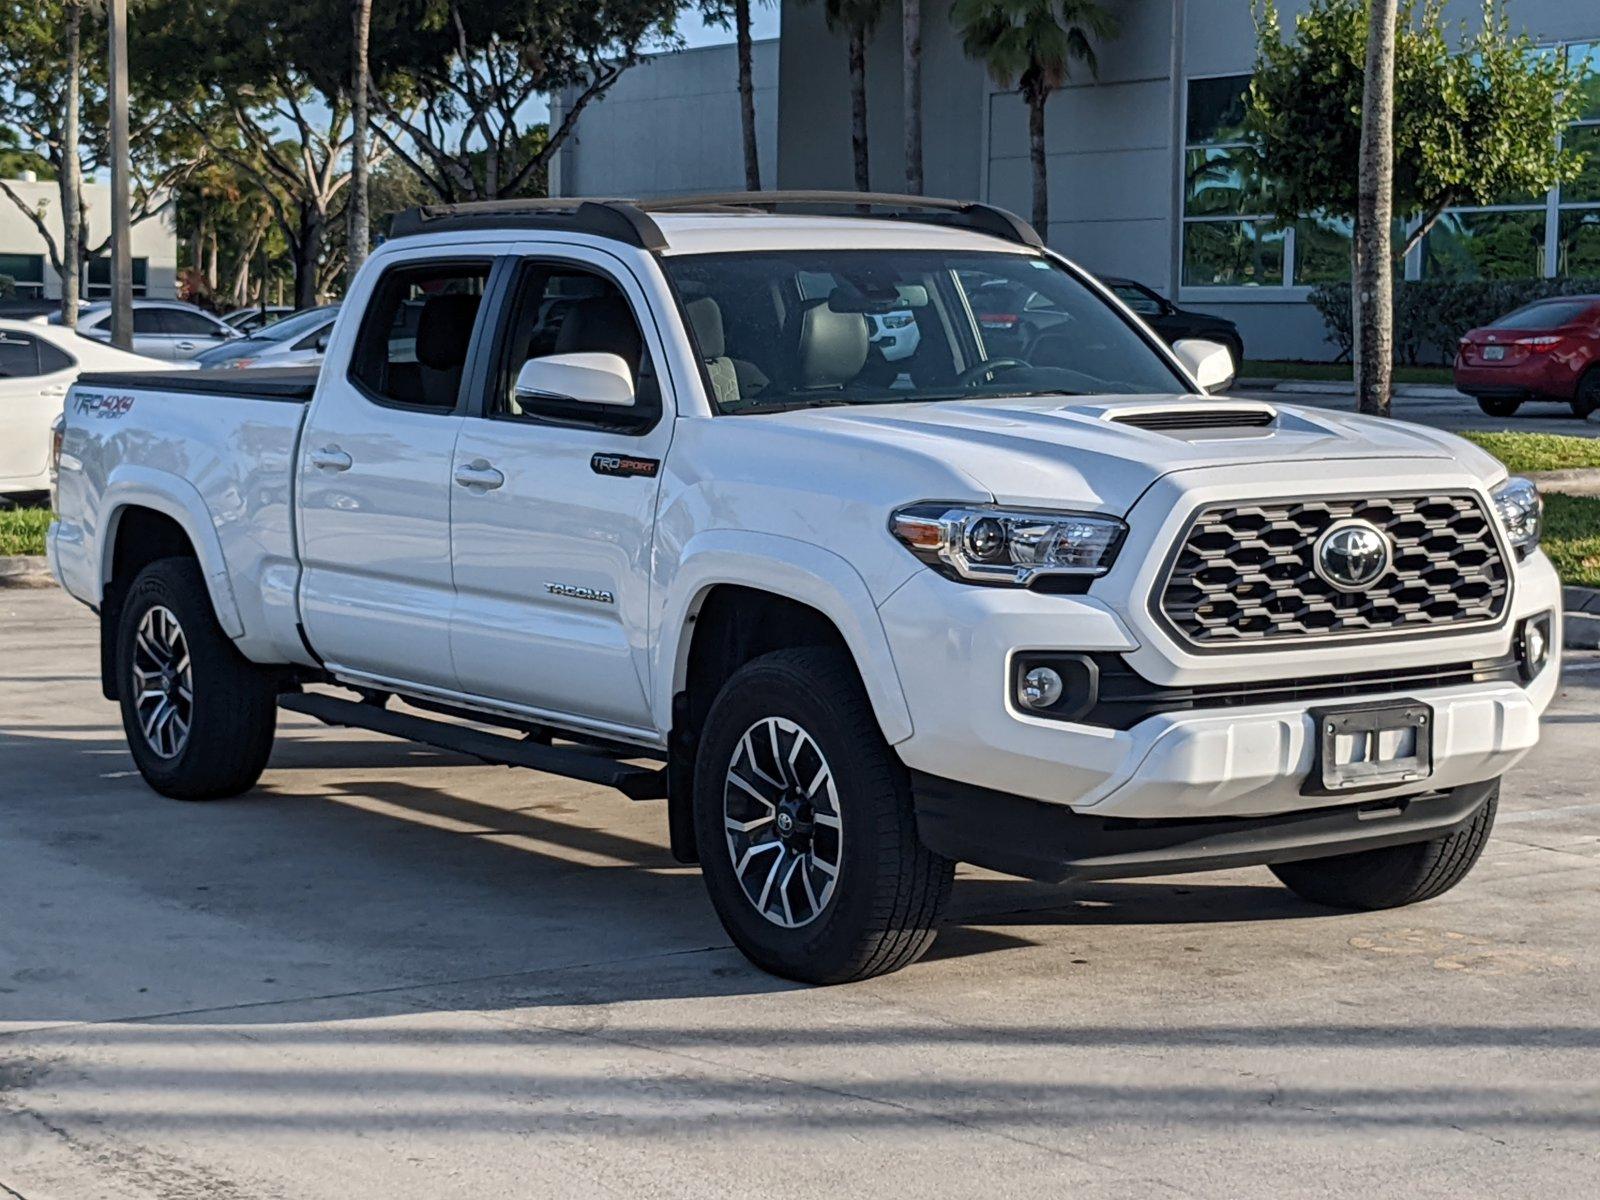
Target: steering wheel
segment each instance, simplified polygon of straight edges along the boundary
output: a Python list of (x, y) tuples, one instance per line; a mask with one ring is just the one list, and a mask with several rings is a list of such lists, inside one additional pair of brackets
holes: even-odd
[(961, 387), (972, 387), (985, 378), (999, 371), (1023, 368), (1030, 368), (1032, 364), (1016, 357), (1002, 357), (983, 361), (961, 372), (954, 381)]

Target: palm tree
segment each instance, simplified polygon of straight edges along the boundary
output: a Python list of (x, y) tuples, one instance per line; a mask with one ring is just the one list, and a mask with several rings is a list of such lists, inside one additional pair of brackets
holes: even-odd
[(726, 29), (731, 26), (735, 33), (742, 140), (746, 191), (761, 191), (758, 142), (756, 129), (753, 73), (752, 0), (700, 0), (697, 6), (704, 23)]
[(351, 113), (352, 128), (350, 145), (351, 163), (350, 197), (348, 202), (347, 259), (348, 278), (352, 283), (369, 251), (369, 168), (368, 153), (370, 72), (369, 49), (371, 26), (372, 0), (352, 0)]
[(907, 193), (919, 195), (924, 191), (921, 91), (921, 23), (920, 0), (902, 0), (902, 60), (905, 172)]
[(1096, 0), (954, 0), (951, 15), (968, 56), (984, 61), (993, 79), (1004, 89), (1018, 83), (1029, 110), (1030, 155), (1033, 179), (1032, 220), (1041, 237), (1047, 236), (1049, 215), (1044, 117), (1048, 96), (1066, 82), (1072, 61), (1084, 62), (1092, 74), (1098, 73), (1094, 42), (1114, 37), (1119, 29), (1115, 17)]
[(1362, 100), (1362, 119), (1358, 161), (1357, 215), (1353, 241), (1355, 264), (1353, 302), (1356, 327), (1355, 375), (1360, 412), (1390, 416), (1393, 350), (1393, 264), (1390, 238), (1393, 205), (1394, 113), (1394, 85), (1397, 8), (1396, 0), (1371, 0)]
[(829, 29), (836, 32), (844, 29), (848, 38), (848, 53), (851, 91), (852, 141), (855, 186), (858, 191), (870, 191), (869, 152), (867, 121), (866, 63), (866, 43), (884, 12), (885, 0), (823, 0), (825, 20)]

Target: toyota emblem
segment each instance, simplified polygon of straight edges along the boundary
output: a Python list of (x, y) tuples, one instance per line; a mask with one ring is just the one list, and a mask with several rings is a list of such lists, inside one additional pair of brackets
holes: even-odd
[(1377, 581), (1390, 568), (1392, 553), (1390, 541), (1384, 533), (1368, 521), (1353, 520), (1336, 523), (1322, 535), (1315, 546), (1315, 570), (1319, 577), (1338, 590), (1349, 592), (1363, 590)]

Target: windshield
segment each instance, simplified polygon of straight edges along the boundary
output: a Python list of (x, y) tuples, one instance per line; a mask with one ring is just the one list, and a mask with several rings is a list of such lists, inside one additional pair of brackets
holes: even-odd
[(331, 315), (336, 312), (336, 306), (329, 305), (310, 309), (284, 317), (265, 326), (248, 335), (248, 340), (256, 342), (282, 342), (312, 331), (326, 323)]
[(663, 261), (678, 290), (719, 411), (726, 414), (766, 412), (823, 405), (957, 400), (993, 396), (1168, 393), (1188, 388), (1138, 332), (1085, 284), (1050, 259), (1026, 254), (903, 250), (821, 250), (672, 256)]

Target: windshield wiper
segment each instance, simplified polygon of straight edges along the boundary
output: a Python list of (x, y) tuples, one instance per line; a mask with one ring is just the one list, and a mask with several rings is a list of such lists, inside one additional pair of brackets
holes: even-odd
[(759, 402), (722, 410), (724, 415), (758, 415), (824, 407), (851, 406), (860, 402), (840, 399), (808, 399), (795, 400)]

